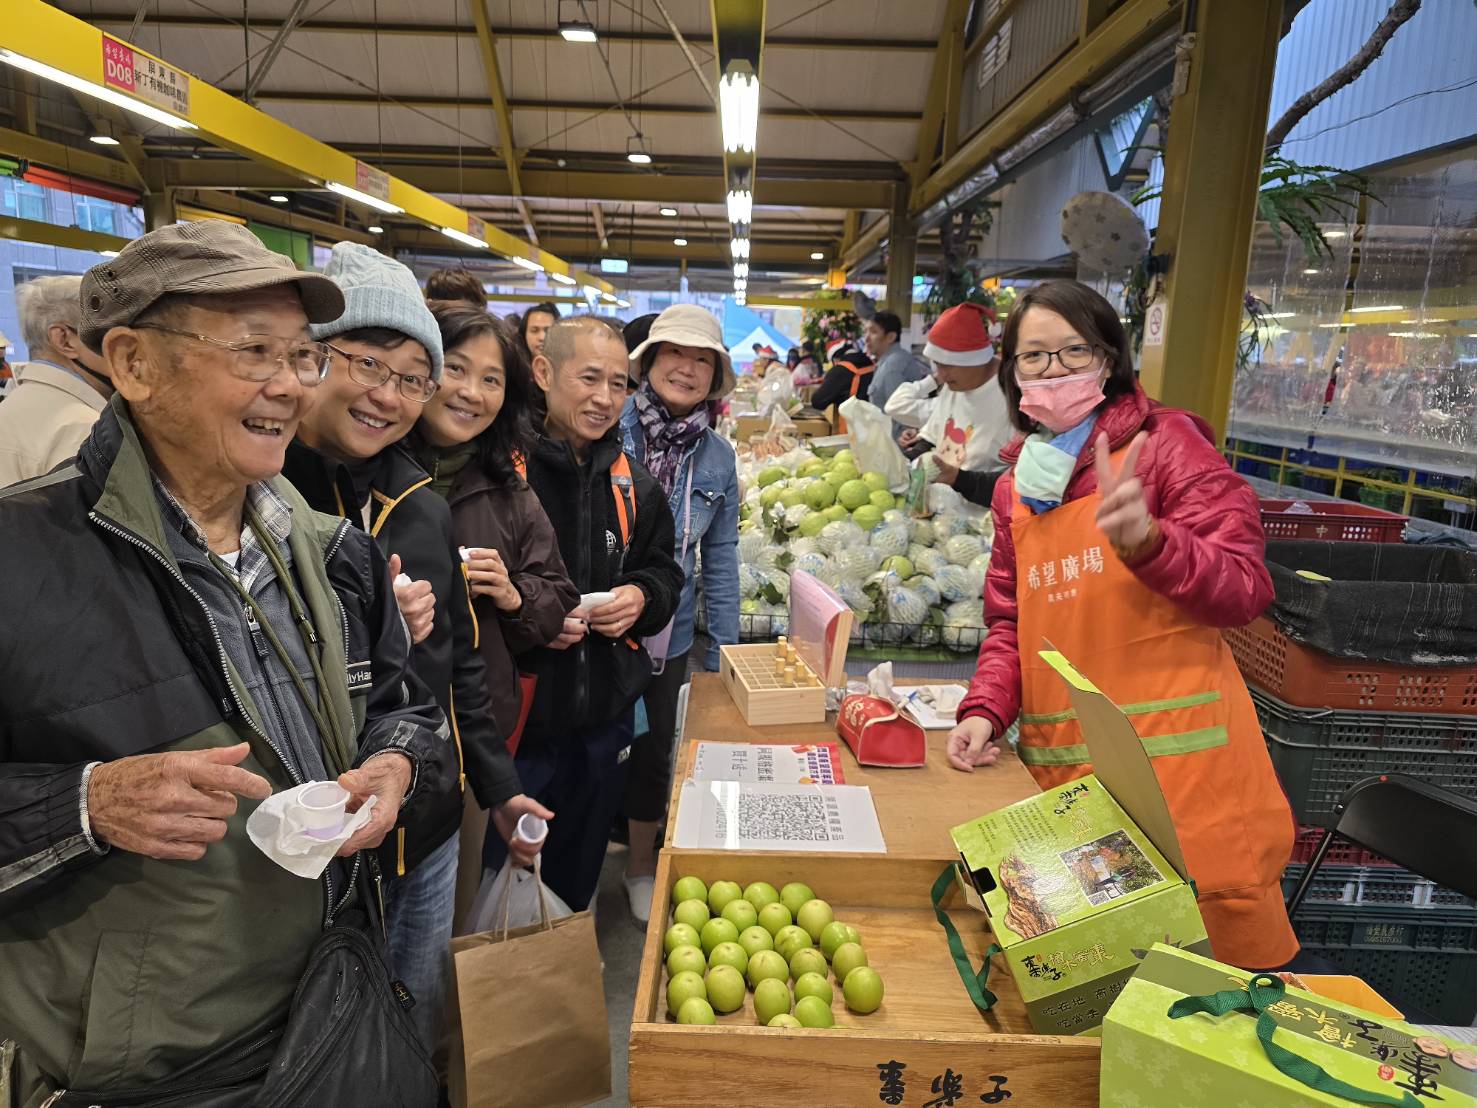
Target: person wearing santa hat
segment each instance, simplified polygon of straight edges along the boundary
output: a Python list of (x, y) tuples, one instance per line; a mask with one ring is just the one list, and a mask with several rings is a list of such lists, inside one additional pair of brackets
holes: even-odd
[(930, 479), (956, 485), (961, 470), (993, 478), (1006, 467), (998, 455), (1014, 435), (1004, 395), (996, 382), (999, 365), (996, 345), (1001, 329), (992, 308), (978, 303), (962, 303), (944, 311), (929, 329), (923, 355), (934, 364), (932, 376), (899, 385), (887, 400), (885, 411), (894, 421), (916, 431), (916, 435), (905, 431), (899, 442), (906, 448), (922, 443), (930, 451), (926, 463)]

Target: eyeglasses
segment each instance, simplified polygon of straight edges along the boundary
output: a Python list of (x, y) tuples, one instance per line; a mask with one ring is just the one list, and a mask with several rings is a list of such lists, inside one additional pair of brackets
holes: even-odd
[(272, 379), (284, 365), (291, 369), (304, 387), (316, 387), (324, 378), (331, 361), (332, 351), (325, 343), (300, 340), (286, 340), (267, 334), (249, 334), (239, 340), (227, 341), (203, 334), (185, 331), (159, 324), (144, 323), (134, 326), (138, 330), (152, 330), (202, 342), (234, 354), (232, 368), (237, 377), (262, 384)]
[(379, 360), (367, 355), (352, 354), (331, 344), (325, 344), (330, 351), (346, 359), (350, 378), (359, 384), (371, 389), (377, 388), (394, 377), (398, 378), (397, 387), (402, 396), (416, 403), (426, 404), (439, 388), (439, 384), (425, 375), (400, 373)]
[(1066, 370), (1083, 370), (1092, 365), (1100, 348), (1093, 344), (1072, 344), (1055, 351), (1031, 351), (1015, 355), (1008, 365), (1021, 377), (1039, 377), (1049, 369), (1053, 357)]

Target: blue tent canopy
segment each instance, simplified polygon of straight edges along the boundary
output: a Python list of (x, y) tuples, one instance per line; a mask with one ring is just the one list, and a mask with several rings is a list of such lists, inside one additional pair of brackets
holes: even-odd
[[(758, 314), (746, 307), (737, 305), (730, 297), (724, 301), (723, 340), (736, 360), (746, 362), (752, 360), (751, 344), (756, 341), (762, 341), (773, 347), (781, 361), (790, 347), (801, 345), (799, 341), (766, 324)], [(750, 338), (756, 331), (760, 334)]]

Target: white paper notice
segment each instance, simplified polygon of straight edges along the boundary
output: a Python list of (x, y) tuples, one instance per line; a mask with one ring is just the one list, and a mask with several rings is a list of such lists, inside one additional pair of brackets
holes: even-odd
[(839, 784), (845, 781), (838, 746), (834, 743), (792, 745), (704, 742), (696, 742), (691, 778), (701, 781), (723, 780), (756, 783), (803, 784)]
[(967, 690), (962, 683), (897, 687), (896, 692), (902, 694), (902, 706), (925, 730), (951, 730), (956, 724), (955, 714)]
[(865, 786), (756, 784), (731, 781), (684, 781), (673, 845), (683, 848), (710, 849), (885, 853), (886, 849), (869, 789)]

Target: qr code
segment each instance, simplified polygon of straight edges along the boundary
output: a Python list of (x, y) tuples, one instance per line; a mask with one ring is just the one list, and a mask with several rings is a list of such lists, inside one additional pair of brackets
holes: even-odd
[(737, 814), (739, 838), (747, 840), (825, 842), (839, 836), (842, 830), (839, 813), (834, 803), (819, 795), (782, 795), (742, 793), (740, 797)]

